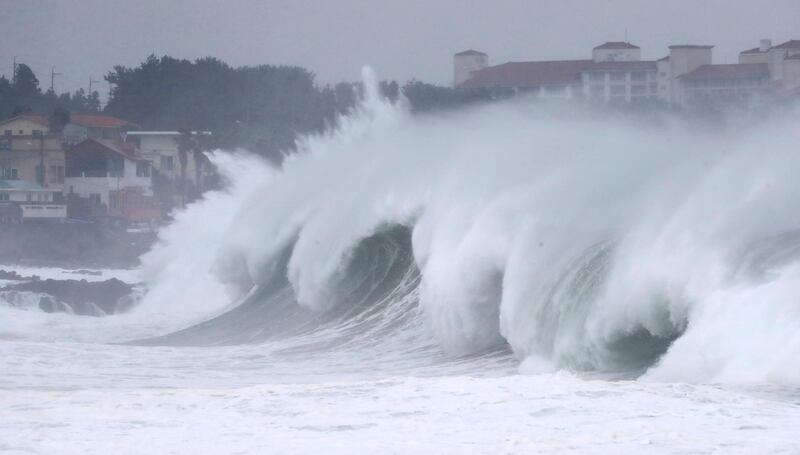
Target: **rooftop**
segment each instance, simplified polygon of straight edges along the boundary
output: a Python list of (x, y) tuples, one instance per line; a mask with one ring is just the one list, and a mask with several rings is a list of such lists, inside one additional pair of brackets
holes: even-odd
[(769, 77), (768, 65), (764, 63), (758, 63), (756, 64), (734, 64), (704, 65), (699, 67), (693, 71), (678, 77), (680, 77), (685, 80), (716, 79), (726, 79), (749, 78)]
[(657, 69), (657, 65), (655, 61), (609, 61), (607, 62), (599, 62), (592, 65), (583, 71), (588, 72), (593, 72), (600, 71), (604, 72), (609, 71), (638, 71), (651, 70), (655, 71)]
[(698, 45), (683, 44), (679, 45), (673, 45), (667, 47), (670, 49), (710, 49), (714, 47), (713, 45)]
[(773, 49), (800, 49), (800, 40), (790, 40), (788, 41), (783, 43), (779, 45), (773, 47)]
[(740, 52), (740, 54), (752, 54), (765, 53), (768, 51), (762, 51), (759, 47), (755, 47), (757, 48), (754, 48), (746, 50)]
[(580, 73), (594, 64), (592, 60), (568, 60), (564, 61), (512, 62), (476, 70), (471, 78), (458, 86), (463, 88), (486, 87), (534, 87), (544, 85), (553, 85), (576, 84), (580, 82)]
[(14, 121), (24, 119), (41, 125), (49, 128), (49, 122), (44, 116), (37, 114), (23, 114), (8, 119), (0, 122), (0, 126), (1, 125)]
[(607, 42), (595, 47), (594, 50), (603, 49), (640, 49), (639, 47), (628, 42)]
[(84, 113), (78, 113), (72, 112), (70, 115), (70, 123), (88, 127), (113, 128), (127, 126), (138, 126), (130, 122), (111, 116), (102, 114)]
[(121, 143), (104, 139), (88, 138), (83, 141), (76, 144), (72, 147), (72, 150), (77, 150), (87, 146), (98, 146), (132, 161), (145, 161), (146, 159), (136, 154), (136, 147), (130, 143)]
[(484, 53), (473, 49), (468, 49), (470, 50), (463, 51), (455, 54), (455, 56), (484, 56), (488, 55)]

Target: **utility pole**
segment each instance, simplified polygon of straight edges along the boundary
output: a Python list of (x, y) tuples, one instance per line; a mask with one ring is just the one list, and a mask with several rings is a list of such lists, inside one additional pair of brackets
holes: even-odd
[(87, 95), (91, 96), (92, 92), (92, 87), (93, 83), (101, 82), (93, 79), (91, 75), (90, 74), (89, 83), (89, 90)]
[(17, 62), (17, 56), (14, 56), (13, 61), (12, 79), (12, 83), (15, 85), (16, 85), (17, 65), (16, 60)]
[(61, 76), (64, 74), (55, 72), (55, 68), (54, 65), (51, 69), (51, 80), (50, 91), (53, 92), (54, 92), (54, 78), (57, 76)]

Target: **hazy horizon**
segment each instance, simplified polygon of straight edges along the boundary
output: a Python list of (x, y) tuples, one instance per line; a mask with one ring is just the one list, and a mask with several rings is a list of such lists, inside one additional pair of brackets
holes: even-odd
[(211, 55), (235, 66), (265, 64), (302, 66), (314, 72), (320, 84), (359, 80), (361, 66), (371, 65), (381, 78), (403, 82), (413, 79), (444, 85), (451, 84), (451, 54), (471, 47), (489, 53), (491, 65), (509, 61), (589, 58), (592, 47), (606, 41), (627, 40), (641, 46), (643, 59), (657, 59), (667, 54), (667, 45), (678, 43), (714, 44), (714, 63), (734, 63), (739, 51), (757, 46), (760, 38), (770, 38), (776, 43), (799, 37), (800, 1), (774, 0), (761, 5), (748, 2), (715, 0), (656, 2), (628, 0), (604, 0), (590, 3), (576, 0), (497, 1), (489, 8), (482, 4), (444, 0), (431, 4), (417, 0), (381, 2), (380, 7), (366, 0), (292, 2), (285, 0), (223, 2), (208, 0), (162, 2), (147, 0), (132, 3), (119, 0), (34, 0), (23, 2), (6, 2), (0, 24), (7, 34), (0, 43), (0, 74), (11, 77), (13, 57), (34, 69), (43, 90), (49, 89), (51, 67), (61, 74), (54, 83), (57, 92), (87, 88), (90, 76), (99, 82), (95, 86), (105, 100), (109, 85), (102, 78), (115, 65), (136, 66), (150, 54), (192, 59)]

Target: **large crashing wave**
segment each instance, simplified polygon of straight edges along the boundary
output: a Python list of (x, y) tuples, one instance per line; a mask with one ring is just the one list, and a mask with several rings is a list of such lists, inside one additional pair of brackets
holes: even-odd
[[(264, 340), (289, 327), (314, 330), (375, 305), (387, 319), (394, 302), (413, 300), (426, 329), (444, 352), (457, 356), (488, 352), (509, 345), (527, 372), (564, 368), (583, 371), (645, 371), (645, 377), (657, 380), (799, 382), (800, 372), (794, 362), (800, 355), (800, 155), (800, 119), (796, 112), (773, 123), (717, 136), (673, 121), (652, 123), (564, 108), (511, 102), (440, 115), (412, 116), (401, 106), (381, 101), (371, 83), (361, 106), (325, 135), (305, 137), (279, 172), (250, 159), (218, 153), (213, 158), (233, 186), (184, 211), (144, 262), (151, 290), (138, 311), (215, 311), (230, 331), (203, 331), (196, 326), (183, 333), (219, 337), (218, 343)], [(396, 242), (413, 261), (394, 271), (389, 286), (379, 271), (388, 269), (363, 265), (383, 242)], [(384, 234), (398, 228), (411, 238), (405, 243)], [(371, 335), (391, 337), (392, 323)], [(371, 286), (386, 286), (381, 292), (367, 293)]]

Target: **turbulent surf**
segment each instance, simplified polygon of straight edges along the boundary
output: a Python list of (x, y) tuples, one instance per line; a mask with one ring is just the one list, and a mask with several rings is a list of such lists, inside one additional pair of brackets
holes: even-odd
[[(43, 314), (0, 306), (6, 363), (23, 351), (41, 351), (42, 364), (5, 380), (4, 387), (55, 387), (48, 374), (65, 357), (79, 367), (63, 369), (58, 387), (106, 388), (105, 377), (118, 387), (136, 389), (137, 399), (158, 401), (150, 387), (179, 388), (181, 396), (170, 409), (183, 417), (183, 403), (217, 403), (246, 429), (237, 407), (263, 406), (288, 412), (263, 422), (265, 436), (291, 428), (297, 435), (373, 432), (374, 449), (381, 448), (381, 422), (417, 422), (438, 406), (450, 415), (517, 415), (519, 424), (535, 420), (553, 431), (591, 406), (645, 414), (659, 408), (694, 415), (673, 400), (719, 404), (708, 417), (732, 425), (761, 405), (771, 416), (791, 417), (773, 435), (778, 450), (797, 427), (796, 387), (800, 382), (800, 174), (800, 114), (794, 110), (738, 128), (679, 120), (665, 114), (641, 116), (619, 111), (599, 112), (580, 107), (511, 101), (455, 112), (412, 116), (402, 102), (388, 103), (368, 79), (362, 104), (323, 135), (304, 137), (279, 169), (243, 152), (216, 152), (210, 157), (228, 184), (177, 214), (152, 251), (142, 257), (143, 295), (129, 312), (100, 318)], [(756, 383), (757, 389), (781, 387), (780, 399), (768, 405), (749, 395), (735, 395), (742, 409), (724, 406), (736, 390), (670, 383)], [(732, 427), (719, 434), (674, 424), (690, 448), (707, 436), (749, 447)], [(338, 409), (346, 404), (362, 411), (342, 409), (344, 424), (309, 413), (311, 408)], [(468, 407), (457, 411), (438, 399), (462, 389)], [(328, 437), (334, 451), (348, 452), (347, 438)], [(499, 447), (497, 439), (476, 439), (476, 451)], [(404, 439), (392, 443), (412, 451), (431, 452)], [(302, 452), (312, 446), (296, 441), (277, 446)], [(542, 447), (547, 441), (530, 439), (515, 447)], [(673, 433), (644, 432), (663, 443)], [(189, 392), (198, 385), (224, 393)], [(397, 407), (397, 415), (369, 417)], [(634, 450), (639, 442), (625, 440), (622, 446)], [(97, 431), (96, 425), (82, 425), (78, 430)], [(494, 431), (524, 431), (511, 425)], [(218, 439), (236, 447), (236, 437)], [(537, 393), (548, 403), (528, 401)], [(189, 436), (180, 448), (195, 447)]]

